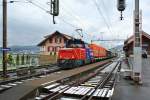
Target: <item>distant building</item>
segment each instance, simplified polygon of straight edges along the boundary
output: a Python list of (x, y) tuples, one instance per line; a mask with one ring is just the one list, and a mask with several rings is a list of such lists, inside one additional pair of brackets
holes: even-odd
[(56, 55), (60, 48), (64, 48), (66, 45), (66, 41), (74, 38), (70, 36), (63, 33), (61, 33), (57, 31), (53, 33), (50, 35), (44, 37), (46, 38), (37, 45), (41, 48), (40, 49), (41, 54), (46, 55)]
[[(150, 55), (150, 35), (145, 32), (142, 32), (142, 53), (145, 52), (149, 55)], [(134, 36), (132, 36), (128, 38), (124, 43), (124, 47), (123, 48), (125, 52), (125, 55), (128, 56), (133, 56), (133, 52), (134, 40)]]

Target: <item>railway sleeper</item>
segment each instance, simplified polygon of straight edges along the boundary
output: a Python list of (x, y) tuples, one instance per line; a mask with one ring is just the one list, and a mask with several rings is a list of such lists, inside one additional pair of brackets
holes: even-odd
[[(113, 88), (112, 90), (108, 88), (102, 88), (104, 89), (99, 89), (96, 91), (95, 92), (93, 95), (93, 99), (96, 100), (100, 100), (98, 99), (103, 100), (109, 100), (112, 96), (113, 92)], [(71, 90), (64, 92), (64, 96), (71, 97), (81, 98), (83, 96), (90, 90), (88, 89), (83, 89), (79, 91), (71, 91)], [(88, 95), (87, 93), (87, 99), (89, 97), (94, 90), (93, 88), (90, 93), (89, 91)]]

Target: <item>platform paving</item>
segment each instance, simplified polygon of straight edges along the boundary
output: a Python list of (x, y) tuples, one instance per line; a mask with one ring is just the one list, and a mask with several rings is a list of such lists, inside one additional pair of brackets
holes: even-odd
[[(114, 94), (112, 98), (112, 100), (150, 100), (150, 58), (146, 58), (148, 59), (143, 59), (142, 64), (143, 68), (142, 66), (142, 73), (143, 85), (136, 85), (133, 81), (129, 79), (125, 79), (123, 75), (124, 74), (121, 74), (120, 81), (116, 86), (115, 89)], [(123, 61), (122, 66), (122, 68), (126, 69), (127, 68), (128, 68), (126, 64)], [(133, 58), (131, 58), (132, 64), (133, 62)]]

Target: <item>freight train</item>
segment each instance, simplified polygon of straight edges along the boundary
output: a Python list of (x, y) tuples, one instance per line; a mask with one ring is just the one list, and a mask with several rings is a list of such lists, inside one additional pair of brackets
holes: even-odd
[(90, 44), (86, 43), (80, 39), (70, 39), (72, 40), (68, 40), (66, 44), (66, 48), (63, 48), (59, 50), (58, 55), (57, 62), (59, 67), (61, 67), (63, 69), (68, 69), (78, 67), (83, 65), (92, 63), (100, 61), (105, 59), (112, 58), (112, 53), (103, 47), (95, 44)]

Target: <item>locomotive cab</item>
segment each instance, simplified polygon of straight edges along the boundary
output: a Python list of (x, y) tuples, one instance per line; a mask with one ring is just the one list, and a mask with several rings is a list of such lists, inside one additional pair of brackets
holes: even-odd
[(80, 39), (70, 39), (72, 40), (68, 40), (66, 44), (66, 48), (85, 48), (85, 44), (84, 41), (83, 41)]

